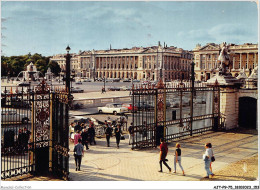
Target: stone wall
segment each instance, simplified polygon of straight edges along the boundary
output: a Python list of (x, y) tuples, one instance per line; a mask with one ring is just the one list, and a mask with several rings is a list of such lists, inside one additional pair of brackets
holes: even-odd
[(221, 88), (220, 97), (220, 111), (226, 118), (226, 129), (231, 129), (237, 127), (239, 127), (238, 121), (239, 111), (239, 98), (242, 97), (251, 97), (257, 99), (258, 99), (258, 93), (257, 89), (238, 89), (230, 87), (224, 87), (226, 88)]

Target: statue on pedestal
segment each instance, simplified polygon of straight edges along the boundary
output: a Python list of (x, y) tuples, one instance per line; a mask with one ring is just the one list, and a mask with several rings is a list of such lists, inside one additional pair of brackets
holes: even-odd
[(226, 68), (229, 68), (230, 62), (230, 57), (228, 53), (228, 45), (227, 47), (226, 42), (223, 42), (221, 45), (221, 50), (218, 58), (217, 63), (219, 63), (219, 68), (218, 66), (219, 72), (219, 74), (222, 75), (230, 75), (230, 73), (228, 69)]

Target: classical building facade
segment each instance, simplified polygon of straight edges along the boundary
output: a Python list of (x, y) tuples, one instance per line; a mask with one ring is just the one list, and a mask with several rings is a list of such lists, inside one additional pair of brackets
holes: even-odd
[[(252, 70), (258, 65), (258, 44), (246, 43), (242, 45), (228, 44), (227, 46), (229, 54), (230, 70), (231, 74), (235, 77), (239, 75), (240, 71), (245, 70), (247, 77), (251, 74)], [(195, 66), (195, 79), (199, 81), (205, 81), (212, 77), (215, 73), (214, 68), (218, 67), (218, 62), (217, 62), (219, 54), (221, 50), (221, 44), (209, 43), (202, 47), (199, 43), (193, 50)]]
[[(141, 80), (158, 80), (161, 74), (164, 80), (187, 79), (189, 78), (192, 58), (192, 53), (183, 49), (172, 46), (168, 47), (159, 43), (158, 46), (146, 47), (134, 47), (130, 49), (125, 48), (121, 49), (97, 50), (79, 52), (79, 54), (72, 54), (71, 69), (74, 70), (77, 76), (92, 78), (121, 78), (119, 79), (131, 78)], [(62, 69), (65, 68), (65, 59), (64, 55), (56, 55), (50, 59), (58, 62)]]

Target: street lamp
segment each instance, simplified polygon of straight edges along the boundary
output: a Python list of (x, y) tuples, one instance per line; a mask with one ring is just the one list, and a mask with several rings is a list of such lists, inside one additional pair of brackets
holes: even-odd
[(190, 111), (190, 136), (192, 136), (193, 120), (193, 99), (195, 94), (194, 85), (194, 79), (195, 81), (194, 72), (194, 68), (195, 64), (192, 60), (191, 67), (191, 99), (190, 104), (191, 102)]
[(70, 86), (70, 59), (71, 57), (69, 53), (70, 49), (69, 44), (66, 49), (67, 53), (66, 58), (66, 86), (65, 84), (66, 89), (69, 94), (71, 93)]

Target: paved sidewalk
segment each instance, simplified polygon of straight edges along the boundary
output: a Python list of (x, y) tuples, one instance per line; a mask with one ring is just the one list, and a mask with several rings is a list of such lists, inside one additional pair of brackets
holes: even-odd
[[(74, 158), (72, 154), (73, 144), (70, 144), (70, 180), (77, 181), (161, 181), (197, 181), (205, 176), (204, 163), (202, 160), (202, 156), (205, 151), (203, 146), (207, 142), (211, 142), (216, 159), (212, 166), (214, 171), (218, 171), (235, 162), (258, 154), (258, 134), (248, 134), (236, 132), (209, 132), (209, 133), (179, 141), (182, 147), (182, 164), (187, 176), (183, 176), (177, 164), (177, 174), (170, 173), (163, 164), (163, 173), (159, 173), (159, 148), (140, 150), (131, 150), (127, 139), (120, 142), (120, 149), (116, 149), (115, 138), (112, 136), (111, 143), (111, 147), (106, 147), (106, 143), (104, 138), (100, 139), (96, 139), (97, 145), (92, 145), (88, 151), (86, 151), (82, 161), (82, 171), (75, 171), (75, 167)], [(169, 166), (173, 168), (174, 149), (175, 142), (169, 144), (168, 162)]]

